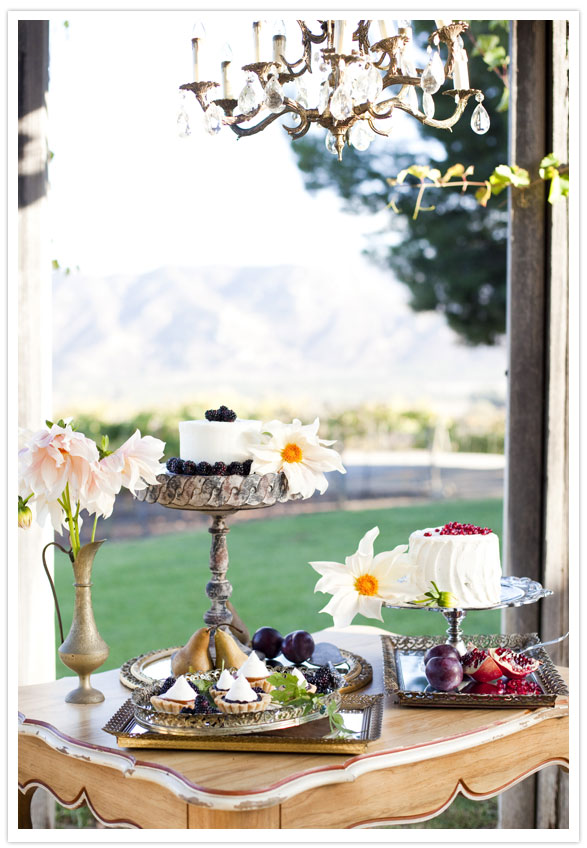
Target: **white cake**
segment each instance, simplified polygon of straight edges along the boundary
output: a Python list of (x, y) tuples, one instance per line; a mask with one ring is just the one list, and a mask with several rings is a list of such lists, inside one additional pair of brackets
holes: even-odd
[(454, 594), (462, 608), (488, 607), (499, 603), (501, 595), (501, 569), (498, 536), (486, 528), (480, 528), (454, 522), (445, 526), (414, 531), (409, 538), (408, 556), (417, 572), (410, 571), (410, 578), (419, 584), (424, 592), (432, 589), (431, 582), (436, 583), (439, 591), (447, 591)]
[(248, 446), (252, 443), (258, 443), (260, 438), (262, 422), (254, 419), (237, 419), (231, 422), (222, 421), (192, 420), (179, 422), (180, 446), (180, 459), (185, 460), (190, 460), (194, 462), (206, 462), (212, 464), (220, 461), (228, 464), (232, 462), (242, 462), (253, 458)]

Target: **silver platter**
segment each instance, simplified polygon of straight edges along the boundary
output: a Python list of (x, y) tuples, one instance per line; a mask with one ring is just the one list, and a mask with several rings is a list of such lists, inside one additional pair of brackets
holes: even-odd
[[(132, 694), (135, 718), (138, 724), (147, 729), (168, 735), (187, 736), (216, 735), (233, 735), (255, 733), (280, 729), (296, 726), (325, 717), (325, 709), (317, 708), (308, 713), (304, 713), (304, 707), (277, 705), (261, 711), (237, 714), (215, 713), (211, 714), (179, 715), (170, 714), (155, 710), (150, 702), (150, 697), (159, 691), (159, 683), (135, 689)], [(333, 702), (340, 705), (341, 695), (336, 691), (322, 698), (324, 707)], [(200, 675), (205, 678), (210, 675)]]
[[(526, 577), (518, 577), (509, 575), (501, 577), (501, 595), (499, 603), (491, 606), (479, 607), (461, 607), (467, 610), (495, 610), (510, 607), (517, 607), (528, 604), (534, 603), (542, 598), (547, 597), (553, 594), (552, 590), (546, 589), (538, 582)], [(388, 602), (384, 602), (383, 606), (394, 609), (426, 610), (445, 613), (452, 608), (439, 607), (435, 604), (428, 606), (412, 603), (395, 604)]]

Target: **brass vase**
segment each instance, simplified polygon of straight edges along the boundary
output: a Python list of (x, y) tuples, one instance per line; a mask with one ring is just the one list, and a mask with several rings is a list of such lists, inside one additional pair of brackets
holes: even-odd
[[(95, 555), (105, 540), (88, 543), (82, 546), (76, 558), (72, 559), (71, 552), (67, 552), (72, 560), (75, 594), (73, 617), (70, 631), (58, 650), (62, 662), (79, 675), (79, 686), (67, 694), (65, 701), (69, 703), (84, 704), (98, 703), (104, 700), (104, 694), (90, 685), (90, 674), (105, 662), (109, 654), (109, 647), (99, 634), (94, 617), (91, 598), (91, 575)], [(62, 637), (63, 633), (58, 602), (52, 581), (51, 581)], [(43, 553), (43, 561), (50, 580), (45, 561), (45, 549)]]

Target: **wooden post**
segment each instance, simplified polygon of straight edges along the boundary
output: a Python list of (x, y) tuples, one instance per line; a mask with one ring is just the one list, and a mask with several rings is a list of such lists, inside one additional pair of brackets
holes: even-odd
[[(48, 156), (46, 95), (48, 86), (49, 21), (21, 20), (18, 24), (18, 259), (18, 416), (19, 426), (36, 431), (51, 414), (51, 278), (46, 197)], [(41, 563), (41, 550), (53, 537), (51, 527), (41, 528), (34, 522), (30, 529), (18, 531), (19, 628), (18, 633), (19, 663), (19, 681), (21, 685), (50, 681), (55, 678), (54, 609), (50, 588)]]
[[(568, 478), (567, 474), (568, 368), (568, 278), (567, 201), (553, 208), (546, 201), (546, 186), (541, 183), (525, 192), (510, 192), (510, 235), (508, 253), (508, 333), (509, 359), (507, 465), (505, 508), (504, 561), (506, 572), (535, 578), (557, 593), (538, 604), (505, 611), (504, 621), (505, 632), (538, 632), (545, 640), (568, 631)], [(510, 162), (526, 169), (535, 177), (542, 157), (554, 151), (565, 165), (568, 160), (568, 116), (566, 50), (566, 21), (522, 21), (512, 21), (510, 49), (511, 84), (510, 99)], [(527, 779), (500, 798), (500, 828), (568, 827), (568, 814), (562, 801), (565, 796), (564, 776), (550, 772)], [(565, 663), (565, 646), (551, 653), (555, 662)]]

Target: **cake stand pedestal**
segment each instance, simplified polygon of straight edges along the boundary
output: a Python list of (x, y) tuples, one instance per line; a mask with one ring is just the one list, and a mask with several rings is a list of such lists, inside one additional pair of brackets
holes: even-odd
[(226, 537), (229, 531), (225, 518), (239, 511), (264, 508), (302, 497), (289, 494), (287, 479), (283, 473), (220, 476), (194, 476), (163, 473), (156, 478), (158, 482), (137, 493), (137, 498), (147, 503), (158, 503), (168, 508), (209, 513), (211, 517), (211, 525), (208, 529), (212, 536), (209, 565), (211, 577), (205, 588), (211, 605), (204, 615), (205, 624), (212, 627), (228, 627), (234, 616), (226, 604), (232, 593), (232, 587), (226, 576), (229, 563), (228, 547)]
[(501, 579), (501, 597), (499, 603), (489, 607), (447, 608), (442, 608), (434, 604), (430, 606), (409, 603), (395, 604), (384, 602), (383, 606), (394, 609), (423, 610), (442, 613), (448, 623), (446, 643), (452, 645), (462, 657), (466, 652), (462, 625), (467, 613), (472, 610), (495, 610), (510, 607), (516, 607), (536, 602), (540, 599), (553, 594), (552, 590), (546, 589), (538, 582), (526, 577), (504, 576)]

